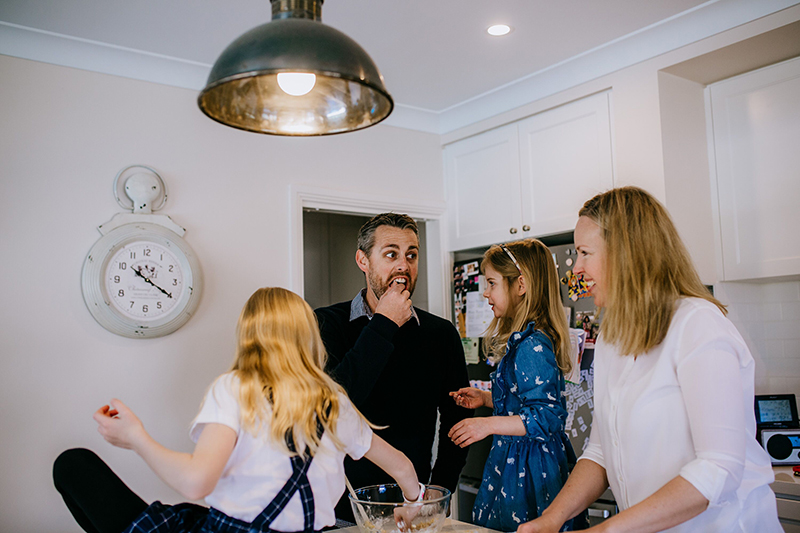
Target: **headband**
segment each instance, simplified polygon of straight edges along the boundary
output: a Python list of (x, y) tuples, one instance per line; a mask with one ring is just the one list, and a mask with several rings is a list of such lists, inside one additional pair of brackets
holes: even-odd
[(515, 257), (507, 247), (503, 244), (499, 245), (505, 253), (509, 256), (520, 273), (521, 276), (522, 272), (519, 264)]

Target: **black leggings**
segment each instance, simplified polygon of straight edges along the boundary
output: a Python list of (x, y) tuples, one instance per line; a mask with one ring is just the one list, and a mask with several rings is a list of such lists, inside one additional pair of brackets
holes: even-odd
[(120, 533), (127, 527), (147, 508), (148, 504), (126, 486), (114, 472), (92, 451), (85, 449), (70, 449), (59, 455), (54, 464), (53, 473), (55, 486), (63, 498), (68, 508), (79, 525), (88, 533)]

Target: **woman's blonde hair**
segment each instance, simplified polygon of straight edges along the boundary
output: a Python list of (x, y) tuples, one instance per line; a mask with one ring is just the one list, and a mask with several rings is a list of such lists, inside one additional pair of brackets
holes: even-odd
[(535, 327), (543, 331), (551, 340), (559, 369), (565, 374), (571, 371), (570, 353), (571, 347), (567, 323), (561, 300), (560, 287), (554, 260), (551, 251), (542, 243), (535, 239), (527, 239), (500, 245), (494, 245), (485, 252), (481, 265), (481, 272), (485, 274), (486, 268), (490, 266), (504, 278), (509, 302), (515, 301), (511, 288), (521, 275), (524, 279), (526, 291), (521, 300), (511, 311), (510, 316), (496, 317), (491, 321), (486, 333), (491, 339), (487, 349), (493, 361), (499, 361), (505, 354), (507, 341), (512, 333), (524, 330), (531, 321), (535, 322)]
[(240, 315), (237, 328), (238, 341), (235, 361), (231, 368), (241, 382), (240, 395), (240, 406), (243, 428), (254, 435), (264, 422), (268, 422), (272, 440), (281, 444), (289, 452), (285, 440), (290, 429), (297, 452), (301, 453), (300, 444), (305, 444), (313, 455), (319, 446), (320, 438), (317, 432), (317, 420), (322, 425), (338, 448), (342, 449), (343, 445), (336, 435), (336, 425), (340, 410), (339, 394), (345, 393), (323, 370), (326, 359), (326, 352), (321, 339), (315, 314), (304, 300), (292, 292), (281, 288), (260, 288), (249, 298)]
[(683, 296), (702, 298), (716, 305), (725, 314), (726, 307), (713, 297), (702, 283), (694, 267), (689, 254), (665, 208), (645, 190), (630, 186), (613, 189), (597, 195), (585, 203), (579, 214), (591, 219), (601, 228), (605, 245), (604, 284), (606, 288), (605, 307), (601, 330), (605, 341), (618, 346), (622, 354), (637, 355), (647, 352), (662, 342), (666, 335), (678, 299)]

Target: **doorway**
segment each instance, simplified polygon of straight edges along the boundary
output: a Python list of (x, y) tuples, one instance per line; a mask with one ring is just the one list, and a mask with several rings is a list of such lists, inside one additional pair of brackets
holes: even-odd
[[(303, 268), (304, 298), (313, 309), (352, 299), (365, 285), (364, 275), (355, 263), (356, 243), (359, 228), (372, 217), (312, 209), (303, 209), (302, 221), (303, 235)], [(412, 298), (414, 307), (429, 311), (426, 248), (426, 224), (424, 220), (416, 219), (420, 241), (420, 255), (417, 284)]]

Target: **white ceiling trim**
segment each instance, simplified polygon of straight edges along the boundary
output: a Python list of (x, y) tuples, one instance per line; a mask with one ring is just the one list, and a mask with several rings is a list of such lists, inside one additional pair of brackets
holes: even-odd
[[(510, 83), (441, 111), (432, 111), (396, 103), (394, 111), (383, 124), (442, 135), (551, 95), (776, 12), (798, 4), (800, 0), (712, 0), (697, 7)], [(0, 54), (199, 91), (204, 87), (211, 65), (88, 40), (0, 21)]]

